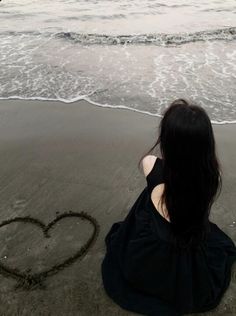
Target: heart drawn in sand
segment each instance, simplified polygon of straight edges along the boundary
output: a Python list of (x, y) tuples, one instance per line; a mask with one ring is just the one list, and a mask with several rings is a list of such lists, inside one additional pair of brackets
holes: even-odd
[(4, 275), (4, 276), (13, 278), (18, 281), (16, 288), (22, 287), (26, 289), (33, 289), (39, 287), (44, 287), (43, 281), (48, 277), (56, 274), (60, 271), (74, 263), (78, 259), (85, 255), (94, 243), (97, 238), (99, 231), (99, 226), (96, 219), (84, 212), (75, 213), (75, 212), (69, 211), (58, 216), (46, 226), (42, 221), (31, 217), (17, 217), (10, 219), (4, 221), (0, 223), (0, 228), (4, 226), (9, 225), (12, 223), (21, 222), (30, 224), (35, 225), (42, 230), (45, 238), (50, 238), (49, 232), (55, 224), (64, 219), (70, 217), (75, 217), (80, 218), (89, 222), (93, 227), (93, 231), (91, 235), (84, 245), (73, 254), (62, 262), (54, 265), (46, 270), (36, 273), (31, 274), (21, 271), (15, 267), (11, 267), (5, 264), (0, 261), (0, 274)]

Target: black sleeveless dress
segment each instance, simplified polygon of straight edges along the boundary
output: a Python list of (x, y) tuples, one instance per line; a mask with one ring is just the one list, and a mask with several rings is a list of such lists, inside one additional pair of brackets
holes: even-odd
[(232, 265), (236, 258), (236, 247), (230, 238), (214, 223), (210, 222), (210, 231), (206, 241), (193, 249), (178, 249), (174, 246), (171, 231), (171, 224), (157, 212), (151, 200), (151, 193), (154, 187), (163, 182), (162, 172), (163, 162), (160, 158), (157, 158), (153, 168), (147, 177), (147, 186), (140, 194), (124, 221), (114, 223), (105, 239), (107, 251), (102, 264), (102, 277), (105, 290), (114, 301), (123, 308), (140, 314), (158, 316), (174, 316), (197, 312), (204, 312), (216, 307), (219, 303), (230, 282)]

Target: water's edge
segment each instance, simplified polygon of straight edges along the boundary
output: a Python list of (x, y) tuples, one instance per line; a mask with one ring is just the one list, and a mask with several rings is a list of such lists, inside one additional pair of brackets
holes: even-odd
[[(0, 100), (19, 100), (34, 101), (38, 101), (47, 102), (45, 101), (61, 102), (67, 104), (69, 104), (81, 101), (85, 101), (91, 104), (99, 107), (117, 109), (123, 109), (132, 111), (151, 116), (156, 117), (161, 117), (163, 116), (159, 114), (155, 114), (148, 111), (140, 110), (123, 105), (117, 105), (103, 104), (92, 101), (89, 97), (85, 96), (81, 96), (72, 100), (58, 99), (49, 99), (40, 97), (22, 98), (24, 97), (14, 96), (10, 96), (12, 97), (4, 98), (0, 97)], [(217, 125), (235, 124), (236, 120), (228, 121), (227, 120), (221, 121), (211, 120), (211, 123)]]

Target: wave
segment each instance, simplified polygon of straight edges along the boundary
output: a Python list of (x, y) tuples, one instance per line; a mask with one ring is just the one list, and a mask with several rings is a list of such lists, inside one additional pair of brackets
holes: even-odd
[(229, 27), (213, 30), (207, 30), (189, 33), (183, 33), (167, 34), (163, 33), (151, 34), (144, 34), (122, 35), (115, 35), (90, 33), (86, 34), (85, 33), (67, 32), (52, 33), (48, 32), (43, 33), (30, 31), (20, 32), (9, 31), (7, 32), (1, 32), (0, 36), (5, 35), (12, 36), (31, 35), (55, 38), (71, 41), (85, 45), (123, 45), (148, 44), (160, 46), (174, 46), (193, 42), (206, 41), (217, 41), (224, 40), (231, 41), (236, 39), (236, 27)]
[(236, 27), (230, 27), (221, 29), (201, 31), (192, 33), (187, 33), (165, 34), (162, 33), (158, 34), (148, 34), (126, 35), (117, 35), (95, 34), (84, 34), (72, 32), (63, 32), (55, 34), (56, 38), (61, 38), (79, 43), (86, 45), (90, 45), (94, 44), (99, 45), (121, 45), (144, 44), (150, 44), (160, 46), (174, 46), (183, 44), (188, 43), (201, 41), (232, 40), (236, 40)]

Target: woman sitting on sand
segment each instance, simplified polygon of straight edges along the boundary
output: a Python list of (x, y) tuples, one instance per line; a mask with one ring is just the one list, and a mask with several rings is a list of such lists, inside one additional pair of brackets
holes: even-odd
[(156, 143), (149, 152), (160, 146), (161, 158), (148, 154), (141, 160), (144, 173), (147, 181), (147, 185), (137, 199), (124, 221), (113, 224), (105, 239), (107, 252), (102, 264), (102, 274), (104, 287), (108, 295), (120, 306), (131, 311), (147, 315), (174, 316), (197, 312), (204, 312), (216, 307), (219, 303), (230, 282), (232, 264), (236, 259), (236, 247), (230, 238), (215, 224), (209, 220), (210, 209), (221, 187), (221, 181), (220, 170), (215, 151), (215, 141), (212, 127), (209, 117), (201, 107), (190, 104), (182, 98), (172, 103), (166, 111), (160, 124), (160, 134)]

